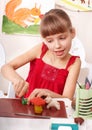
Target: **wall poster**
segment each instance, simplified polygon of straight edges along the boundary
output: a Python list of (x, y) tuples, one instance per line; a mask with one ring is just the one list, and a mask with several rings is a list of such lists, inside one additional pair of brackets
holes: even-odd
[(8, 34), (39, 34), (39, 25), (42, 18), (44, 14), (45, 13), (49, 10), (53, 8), (54, 8), (54, 0), (5, 0), (5, 4), (4, 9), (5, 7), (4, 11), (2, 25), (2, 32)]
[(70, 10), (73, 11), (81, 11), (85, 12), (88, 11), (92, 11), (92, 0), (57, 0), (57, 5), (58, 5), (65, 8)]

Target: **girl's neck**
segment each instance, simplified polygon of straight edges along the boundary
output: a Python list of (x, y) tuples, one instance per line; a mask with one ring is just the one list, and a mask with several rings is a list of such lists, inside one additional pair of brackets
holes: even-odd
[(65, 68), (67, 63), (69, 60), (71, 56), (70, 54), (69, 54), (63, 58), (58, 58), (55, 54), (54, 56), (53, 52), (47, 51), (43, 58), (43, 61), (48, 64), (57, 68)]

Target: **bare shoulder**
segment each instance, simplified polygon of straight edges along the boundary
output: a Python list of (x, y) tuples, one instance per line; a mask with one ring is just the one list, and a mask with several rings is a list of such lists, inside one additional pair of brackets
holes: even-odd
[(72, 65), (71, 64), (70, 71), (76, 71), (74, 70), (79, 71), (80, 71), (81, 65), (81, 61), (80, 57), (76, 57), (75, 61)]
[(81, 61), (80, 57), (77, 57), (75, 61), (75, 64), (81, 66)]

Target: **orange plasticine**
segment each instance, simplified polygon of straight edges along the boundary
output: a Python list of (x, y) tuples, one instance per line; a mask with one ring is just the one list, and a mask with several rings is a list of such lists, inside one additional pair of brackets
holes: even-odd
[(46, 101), (40, 97), (33, 97), (35, 98), (31, 99), (31, 103), (37, 106), (41, 106), (45, 105)]

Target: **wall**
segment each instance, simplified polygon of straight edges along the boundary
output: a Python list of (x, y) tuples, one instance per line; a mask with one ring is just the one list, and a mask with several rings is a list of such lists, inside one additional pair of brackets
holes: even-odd
[[(0, 42), (3, 46), (5, 51), (6, 58), (6, 62), (10, 61), (12, 59), (22, 53), (26, 51), (37, 44), (41, 41), (40, 37), (36, 36), (24, 36), (20, 35), (22, 36), (17, 35), (19, 36), (14, 35), (10, 36), (12, 35), (2, 35), (1, 39), (0, 40), (2, 42)], [(8, 88), (8, 81), (2, 77), (1, 73), (0, 76), (0, 85), (1, 83), (0, 88), (1, 89), (5, 92), (7, 92)], [(28, 72), (28, 67), (30, 66), (26, 65), (24, 66), (17, 71), (21, 74), (21, 77), (22, 75), (25, 79)]]
[[(91, 59), (92, 55), (92, 51), (91, 50), (92, 46), (91, 42), (92, 44), (92, 27), (91, 29), (92, 25), (92, 16), (91, 18), (92, 12), (91, 11), (89, 12), (79, 12), (73, 11), (75, 12), (66, 9), (64, 8), (63, 8), (69, 15), (72, 21), (73, 25), (74, 26), (76, 30), (76, 34), (83, 44), (86, 54), (86, 59), (87, 61), (92, 63), (92, 57)], [(57, 6), (55, 7), (59, 8), (61, 7)]]
[[(3, 46), (5, 50), (6, 58), (6, 62), (7, 62), (16, 56), (24, 52), (33, 46), (34, 46), (40, 42), (41, 40), (42, 39), (38, 36), (34, 36), (30, 35), (31, 36), (25, 35), (27, 36), (21, 35), (8, 35), (2, 34), (1, 30), (2, 24), (1, 25), (2, 21), (2, 15), (4, 10), (3, 6), (4, 8), (4, 0), (0, 0), (0, 39), (1, 43)], [(92, 16), (91, 18), (92, 12), (72, 12), (68, 10), (65, 10), (70, 16), (74, 26), (76, 29), (76, 34), (82, 42), (85, 50), (86, 52), (86, 59), (87, 61), (92, 63), (92, 51), (91, 47), (92, 49), (92, 43), (91, 45), (92, 41), (92, 28), (91, 30), (92, 24)], [(0, 83), (1, 85), (0, 84), (0, 89), (3, 89), (5, 93), (6, 92), (8, 88), (8, 81), (5, 79), (1, 79)], [(27, 65), (17, 71), (25, 78), (26, 77), (25, 72), (26, 74), (28, 73), (28, 69)]]

